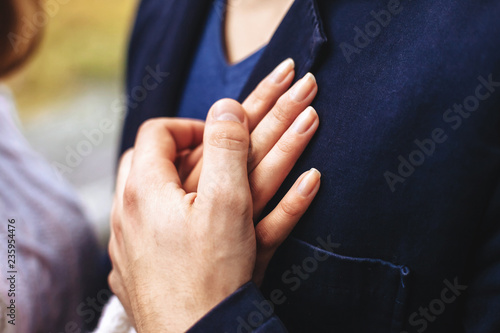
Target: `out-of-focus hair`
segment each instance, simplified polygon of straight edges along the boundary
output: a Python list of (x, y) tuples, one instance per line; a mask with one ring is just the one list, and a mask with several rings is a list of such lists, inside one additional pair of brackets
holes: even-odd
[(41, 12), (41, 6), (39, 0), (0, 0), (0, 77), (4, 77), (20, 67), (26, 61), (36, 48), (39, 42), (41, 29), (37, 27), (33, 20), (36, 13), (46, 13)]

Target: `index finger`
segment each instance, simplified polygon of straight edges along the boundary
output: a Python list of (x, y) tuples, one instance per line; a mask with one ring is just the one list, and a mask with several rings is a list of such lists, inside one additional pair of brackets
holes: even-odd
[(204, 122), (190, 119), (180, 119), (158, 118), (146, 121), (140, 128), (136, 139), (134, 156), (132, 164), (132, 169), (141, 174), (152, 171), (156, 171), (163, 176), (163, 180), (167, 182), (173, 182), (181, 186), (181, 184), (177, 170), (175, 166), (175, 160), (178, 152), (186, 149), (195, 147), (201, 144), (203, 139), (204, 126)]
[(265, 78), (261, 81), (255, 89), (246, 99), (242, 104), (246, 112), (249, 123), (249, 129), (251, 133), (257, 125), (271, 109), (277, 101), (288, 89), (295, 75), (295, 64), (292, 58), (288, 58), (280, 64)]

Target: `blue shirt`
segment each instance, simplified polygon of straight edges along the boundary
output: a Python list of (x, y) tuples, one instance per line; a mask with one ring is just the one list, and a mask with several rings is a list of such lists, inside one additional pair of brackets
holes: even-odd
[(202, 37), (192, 63), (180, 103), (177, 116), (181, 117), (201, 119), (205, 120), (207, 114), (211, 106), (218, 100), (224, 98), (231, 98), (235, 99), (239, 97), (241, 91), (254, 67), (258, 61), (264, 49), (262, 48), (242, 61), (232, 65), (228, 64), (225, 54), (224, 37), (224, 25), (225, 1), (218, 0), (211, 8)]

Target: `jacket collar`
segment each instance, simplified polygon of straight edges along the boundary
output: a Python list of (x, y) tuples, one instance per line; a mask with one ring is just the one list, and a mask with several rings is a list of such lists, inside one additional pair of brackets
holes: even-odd
[[(181, 1), (151, 0), (142, 2), (129, 51), (129, 58), (127, 91), (133, 95), (135, 89), (142, 84), (142, 80), (147, 74), (145, 67), (158, 68), (163, 71), (168, 71), (169, 75), (159, 88), (148, 93), (147, 98), (136, 107), (130, 106), (125, 121), (120, 153), (133, 146), (139, 126), (149, 118), (175, 115), (191, 61), (195, 53), (210, 9), (214, 6), (214, 2), (205, 0), (197, 0)], [(242, 102), (262, 79), (274, 69), (280, 62), (289, 57), (293, 58), (296, 64), (296, 79), (301, 78), (314, 64), (321, 48), (326, 41), (317, 7), (316, 0), (296, 0), (274, 35), (251, 74), (238, 99)]]
[[(259, 61), (254, 68), (238, 99), (241, 102), (253, 91), (260, 81), (276, 67), (279, 63), (287, 58), (294, 59), (296, 66), (296, 79), (302, 78), (312, 68), (322, 47), (327, 40), (317, 6), (316, 0), (296, 0), (293, 4), (264, 51)], [(191, 0), (189, 1), (174, 1), (176, 9), (168, 8), (168, 15), (163, 22), (167, 25), (173, 21), (178, 23), (180, 29), (173, 29), (182, 33), (174, 37), (173, 43), (167, 43), (157, 49), (156, 54), (170, 54), (175, 51), (178, 55), (170, 58), (171, 62), (165, 64), (165, 68), (178, 69), (171, 74), (170, 81), (177, 84), (167, 93), (172, 99), (165, 105), (169, 105), (167, 115), (171, 116), (175, 114), (184, 80), (189, 70), (189, 64), (196, 50), (197, 43), (200, 39), (209, 10), (218, 3), (202, 0)], [(167, 40), (166, 36), (170, 29), (165, 28), (163, 34), (159, 34), (163, 40)], [(222, 8), (217, 7), (214, 9), (223, 12)], [(157, 44), (162, 45), (161, 38)]]
[(275, 33), (254, 69), (242, 91), (238, 100), (241, 102), (253, 91), (260, 81), (274, 69), (279, 63), (287, 58), (291, 58), (295, 61), (296, 67), (296, 80), (305, 75), (313, 66), (323, 45), (326, 43), (327, 39), (323, 29), (322, 23), (317, 6), (316, 0), (296, 0)]

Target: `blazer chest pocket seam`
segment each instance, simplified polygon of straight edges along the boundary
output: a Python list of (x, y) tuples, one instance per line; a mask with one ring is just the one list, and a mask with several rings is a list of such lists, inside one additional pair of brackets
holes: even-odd
[[(296, 327), (290, 332), (299, 332), (307, 327), (309, 332), (330, 332), (334, 331), (349, 332), (363, 331), (364, 320), (371, 321), (369, 333), (383, 332), (400, 333), (404, 325), (407, 296), (409, 292), (410, 270), (406, 265), (398, 265), (379, 259), (349, 257), (330, 252), (291, 236), (278, 252), (269, 267), (263, 287), (264, 295), (268, 296), (274, 290), (283, 290), (287, 302), (276, 307), (276, 312), (287, 326)], [(292, 289), (285, 278), (290, 276), (294, 266), (299, 268), (306, 263), (302, 281), (297, 277)], [(301, 328), (300, 313), (310, 321)], [(325, 259), (311, 264), (317, 252)], [(363, 314), (369, 318), (362, 318)]]

